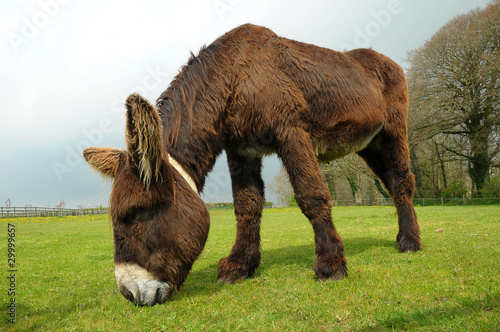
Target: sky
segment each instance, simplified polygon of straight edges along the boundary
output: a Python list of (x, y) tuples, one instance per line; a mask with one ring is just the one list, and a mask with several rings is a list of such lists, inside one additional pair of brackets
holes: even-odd
[[(110, 146), (124, 149), (124, 101), (131, 92), (138, 92), (151, 101), (156, 100), (187, 61), (191, 51), (197, 54), (198, 50), (226, 32), (244, 23), (251, 23), (266, 26), (281, 36), (341, 51), (361, 47), (370, 47), (389, 56), (405, 68), (408, 51), (419, 47), (453, 17), (476, 8), (484, 8), (489, 0), (307, 0), (270, 1), (260, 0), (135, 1), (99, 1), (53, 0), (26, 1), (0, 0), (0, 207), (8, 198), (13, 206), (32, 206), (52, 207), (64, 199), (68, 208), (106, 206), (112, 186), (89, 168), (82, 156), (82, 149), (91, 146)], [(232, 200), (231, 187), (225, 156), (221, 155), (209, 176), (202, 197), (207, 202), (227, 202)], [(263, 178), (267, 184), (277, 175), (281, 164), (275, 156), (264, 158)], [(275, 201), (273, 193), (266, 190), (266, 200)]]

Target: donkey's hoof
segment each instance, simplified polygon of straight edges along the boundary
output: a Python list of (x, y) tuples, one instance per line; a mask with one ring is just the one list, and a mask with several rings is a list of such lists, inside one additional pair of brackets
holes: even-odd
[(250, 276), (248, 271), (242, 266), (232, 261), (227, 258), (224, 258), (220, 260), (218, 268), (218, 281), (225, 284), (231, 284), (245, 279)]
[(246, 276), (239, 271), (232, 271), (232, 274), (230, 275), (218, 275), (218, 282), (225, 284), (232, 284), (243, 280), (247, 278), (249, 276)]
[(414, 239), (403, 236), (399, 237), (398, 235), (397, 240), (399, 246), (399, 250), (401, 253), (410, 252), (415, 252), (421, 250), (421, 244), (419, 240), (418, 239)]
[(331, 263), (331, 260), (324, 260), (317, 259), (317, 260), (313, 269), (316, 273), (318, 277), (318, 280), (324, 282), (332, 280), (341, 280), (348, 276), (347, 268), (346, 263), (344, 260), (340, 263), (334, 264)]

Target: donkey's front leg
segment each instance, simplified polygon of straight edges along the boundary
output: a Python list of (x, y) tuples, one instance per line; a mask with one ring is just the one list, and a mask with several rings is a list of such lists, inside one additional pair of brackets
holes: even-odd
[(313, 268), (320, 281), (335, 280), (342, 279), (347, 276), (346, 260), (342, 241), (333, 224), (331, 214), (332, 203), (329, 190), (322, 180), (318, 164), (312, 148), (311, 140), (308, 133), (299, 129), (289, 131), (281, 140), (278, 153), (286, 168), (295, 193), (297, 202), (303, 213), (310, 221), (314, 229), (316, 246), (316, 261)]
[(252, 276), (254, 272), (259, 266), (261, 257), (260, 250), (260, 221), (263, 207), (265, 202), (264, 195), (264, 185), (261, 175), (262, 162), (261, 158), (253, 159), (244, 157), (228, 151), (228, 163), (231, 174), (234, 205), (237, 224), (236, 241), (229, 256), (220, 260), (218, 267), (218, 281), (225, 283), (231, 283)]

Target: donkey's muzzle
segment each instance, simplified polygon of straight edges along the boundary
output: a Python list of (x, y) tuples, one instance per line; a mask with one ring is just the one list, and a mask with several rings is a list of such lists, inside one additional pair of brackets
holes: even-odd
[(150, 273), (145, 269), (136, 264), (130, 263), (120, 263), (115, 265), (115, 274), (119, 290), (126, 299), (139, 306), (151, 306), (164, 303), (172, 295), (172, 289), (168, 283), (158, 280)]

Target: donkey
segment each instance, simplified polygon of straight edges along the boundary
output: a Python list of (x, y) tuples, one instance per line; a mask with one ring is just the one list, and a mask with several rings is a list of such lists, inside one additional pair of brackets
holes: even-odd
[(99, 173), (114, 180), (110, 201), (110, 213), (113, 225), (115, 274), (119, 290), (129, 300), (138, 305), (152, 305), (165, 302), (183, 283), (193, 263), (203, 249), (209, 230), (209, 214), (199, 195), (204, 186), (205, 179), (222, 151), (226, 151), (231, 178), (237, 229), (235, 243), (228, 257), (222, 258), (218, 265), (218, 281), (232, 283), (252, 276), (260, 263), (260, 223), (264, 202), (264, 185), (261, 175), (262, 159), (265, 154), (277, 153), (288, 173), (301, 211), (309, 219), (315, 233), (316, 259), (313, 269), (320, 281), (338, 280), (348, 276), (343, 243), (332, 222), (332, 200), (328, 189), (322, 180), (318, 162), (330, 161), (351, 153), (358, 153), (381, 180), (390, 193), (398, 213), (399, 231), (397, 239), (400, 252), (417, 251), (421, 248), (419, 227), (413, 205), (414, 175), (410, 172), (406, 122), (408, 105), (407, 85), (402, 68), (387, 57), (370, 49), (358, 49), (342, 53), (280, 37), (267, 28), (246, 24), (228, 32), (200, 51), (198, 56), (193, 55), (153, 106), (141, 96), (132, 93), (126, 101), (126, 150), (90, 147), (84, 150), (84, 158)]

